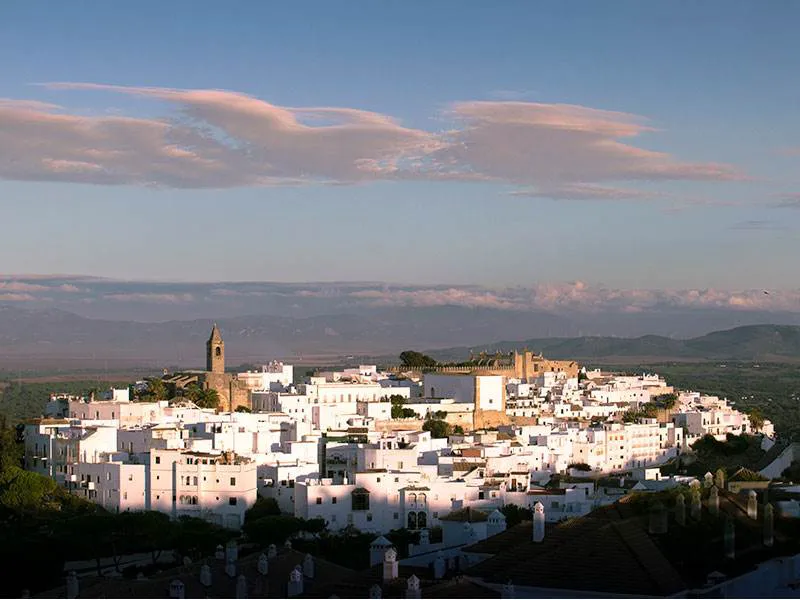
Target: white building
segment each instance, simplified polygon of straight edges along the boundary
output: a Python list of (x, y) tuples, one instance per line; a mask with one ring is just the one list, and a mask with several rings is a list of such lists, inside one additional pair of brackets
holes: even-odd
[(197, 517), (228, 528), (237, 529), (243, 525), (245, 511), (255, 503), (258, 491), (257, 478), (257, 465), (250, 460), (230, 452), (222, 453), (206, 453), (171, 450), (155, 450), (150, 453), (150, 505), (152, 509), (169, 514), (174, 518), (185, 516)]

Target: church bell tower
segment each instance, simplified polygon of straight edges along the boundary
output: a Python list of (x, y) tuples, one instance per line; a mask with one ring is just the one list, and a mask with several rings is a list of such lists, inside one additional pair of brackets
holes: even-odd
[(225, 373), (224, 344), (219, 330), (216, 323), (213, 326), (210, 337), (206, 343), (207, 349), (207, 358), (206, 371), (214, 373)]

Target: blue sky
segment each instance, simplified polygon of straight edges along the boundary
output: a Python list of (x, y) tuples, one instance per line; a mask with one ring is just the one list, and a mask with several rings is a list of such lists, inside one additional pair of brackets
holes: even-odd
[[(4, 225), (0, 243), (0, 273), (77, 273), (126, 279), (292, 281), (380, 281), (523, 286), (577, 280), (619, 288), (796, 289), (796, 257), (800, 248), (800, 116), (796, 25), (800, 20), (800, 4), (791, 1), (585, 2), (239, 2), (35, 3), (11, 0), (0, 4), (0, 54), (15, 58), (2, 64), (0, 102), (0, 188)], [(262, 104), (229, 109), (239, 96), (188, 95), (184, 90), (225, 90), (254, 97)], [(353, 109), (361, 112), (297, 112), (302, 107)], [(347, 122), (341, 135), (322, 131), (333, 122)], [(371, 112), (393, 119), (377, 126)], [(124, 88), (85, 88), (85, 83)]]

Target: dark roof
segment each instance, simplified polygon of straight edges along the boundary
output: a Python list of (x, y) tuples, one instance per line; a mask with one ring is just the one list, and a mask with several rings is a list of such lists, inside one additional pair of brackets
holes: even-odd
[(761, 481), (765, 482), (770, 480), (756, 471), (754, 471), (745, 467), (740, 467), (729, 479), (729, 481), (736, 482), (746, 482)]
[[(238, 560), (236, 577), (231, 578), (225, 572), (224, 561), (211, 559), (208, 563), (212, 570), (212, 586), (207, 589), (200, 582), (199, 573), (204, 562), (194, 563), (188, 567), (180, 567), (167, 570), (145, 579), (80, 578), (79, 598), (168, 598), (171, 581), (178, 579), (185, 584), (185, 598), (202, 598), (206, 597), (235, 598), (238, 575), (245, 575), (248, 585), (248, 598), (287, 597), (289, 573), (298, 565), (302, 566), (305, 555), (298, 551), (279, 548), (277, 557), (269, 561), (269, 571), (267, 576), (262, 575), (256, 570), (260, 551), (250, 554)], [(315, 557), (315, 579), (304, 578), (304, 595), (311, 595), (315, 590), (328, 587), (331, 583), (356, 572)], [(36, 596), (42, 598), (66, 598), (65, 585)]]
[(494, 555), (468, 570), (467, 574), (498, 584), (513, 583), (518, 586), (641, 596), (667, 596), (704, 585), (710, 573), (720, 571), (730, 577), (753, 569), (756, 564), (769, 558), (798, 552), (800, 525), (789, 519), (775, 518), (775, 543), (771, 549), (762, 544), (762, 521), (747, 518), (744, 499), (720, 491), (720, 514), (735, 521), (736, 559), (725, 558), (723, 535), (725, 519), (712, 516), (704, 506), (700, 522), (690, 519), (688, 497), (686, 502), (687, 520), (683, 528), (670, 517), (668, 535), (655, 535), (648, 532), (648, 503), (662, 500), (670, 510), (675, 505), (670, 492), (629, 495), (613, 505), (598, 509), (586, 516), (570, 520), (546, 529), (545, 540), (540, 543), (533, 543), (530, 522), (524, 522), (493, 537), (468, 547), (464, 551)]
[(440, 520), (444, 521), (459, 522), (482, 522), (488, 520), (488, 513), (468, 507), (465, 507), (451, 512), (448, 514), (440, 517)]

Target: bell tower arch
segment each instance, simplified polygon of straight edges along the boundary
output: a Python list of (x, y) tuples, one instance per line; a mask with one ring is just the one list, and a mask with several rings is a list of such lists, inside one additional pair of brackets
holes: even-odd
[(214, 323), (211, 334), (206, 344), (207, 348), (207, 352), (206, 371), (214, 373), (225, 373), (225, 363), (224, 342), (216, 323)]

